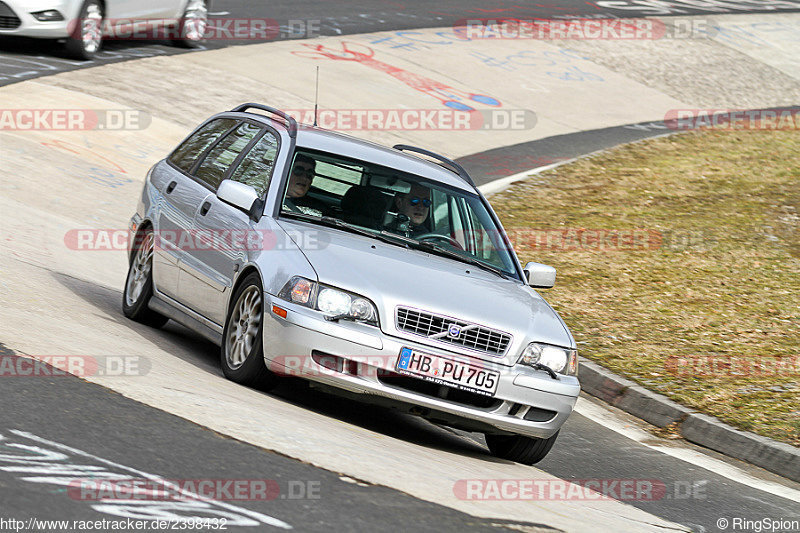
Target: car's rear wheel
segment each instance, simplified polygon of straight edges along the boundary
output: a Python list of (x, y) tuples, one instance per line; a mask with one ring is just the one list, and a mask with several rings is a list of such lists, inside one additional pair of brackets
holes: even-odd
[(141, 232), (134, 244), (135, 248), (126, 280), (123, 297), (123, 311), (126, 317), (131, 319), (157, 328), (163, 326), (169, 319), (151, 309), (147, 306), (153, 294), (152, 261), (154, 246), (154, 237), (152, 228), (148, 227)]
[(494, 456), (520, 463), (530, 465), (537, 463), (545, 458), (551, 449), (558, 435), (558, 431), (557, 433), (546, 439), (535, 438), (516, 435), (503, 435), (485, 434), (486, 441), (490, 451)]
[(102, 4), (97, 0), (86, 0), (81, 9), (79, 17), (72, 28), (65, 44), (66, 49), (69, 55), (75, 58), (85, 60), (90, 60), (94, 58), (99, 51), (102, 43), (104, 13)]
[(235, 382), (264, 389), (276, 386), (278, 378), (267, 369), (264, 360), (262, 338), (264, 311), (264, 302), (263, 291), (259, 276), (254, 272), (247, 276), (239, 286), (234, 294), (224, 329), (221, 350), (221, 364), (224, 375)]
[(177, 27), (179, 37), (171, 42), (177, 46), (192, 48), (196, 47), (205, 39), (205, 35), (208, 24), (208, 5), (206, 0), (189, 0), (183, 16), (180, 20)]

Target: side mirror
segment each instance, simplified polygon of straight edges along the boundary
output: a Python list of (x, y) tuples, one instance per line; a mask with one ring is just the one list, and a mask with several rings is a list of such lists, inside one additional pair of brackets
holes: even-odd
[(539, 288), (551, 288), (555, 285), (556, 269), (550, 266), (534, 262), (528, 262), (525, 266), (523, 271), (525, 275), (527, 283), (532, 287)]
[(244, 211), (249, 214), (255, 202), (259, 197), (255, 189), (251, 186), (231, 180), (225, 180), (221, 181), (216, 194), (220, 200)]

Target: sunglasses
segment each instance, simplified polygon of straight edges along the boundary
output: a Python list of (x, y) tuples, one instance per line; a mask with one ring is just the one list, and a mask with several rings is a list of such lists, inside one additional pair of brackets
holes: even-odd
[(421, 203), (425, 208), (430, 207), (432, 201), (428, 198), (421, 198), (416, 196), (409, 198), (409, 204), (412, 206), (416, 206)]
[(292, 172), (296, 175), (300, 176), (305, 175), (310, 178), (313, 178), (315, 175), (315, 170), (312, 168), (307, 168), (299, 166), (294, 166)]

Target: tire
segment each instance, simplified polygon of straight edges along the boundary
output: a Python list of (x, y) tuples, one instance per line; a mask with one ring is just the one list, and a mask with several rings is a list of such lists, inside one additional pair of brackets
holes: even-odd
[(207, 0), (188, 0), (187, 6), (182, 17), (178, 23), (177, 27), (179, 38), (171, 40), (173, 45), (185, 48), (194, 48), (200, 45), (205, 39), (205, 35), (208, 22), (208, 4)]
[(65, 47), (68, 54), (72, 57), (82, 60), (92, 60), (98, 53), (102, 44), (102, 37), (104, 13), (102, 3), (98, 0), (86, 0), (81, 9), (79, 17), (66, 40)]
[(152, 265), (152, 260), (154, 241), (152, 228), (147, 227), (137, 236), (123, 292), (123, 312), (126, 317), (136, 321), (159, 329), (167, 322), (168, 318), (150, 309), (148, 304), (153, 294)]
[(264, 314), (264, 299), (262, 286), (258, 274), (254, 272), (247, 276), (239, 286), (233, 296), (224, 328), (221, 346), (221, 365), (224, 375), (232, 381), (249, 386), (257, 386), (264, 391), (277, 385), (278, 377), (268, 370), (264, 361), (262, 338)]
[(539, 462), (544, 459), (551, 449), (558, 435), (558, 431), (554, 435), (546, 439), (542, 439), (515, 435), (499, 435), (485, 434), (487, 444), (492, 455), (497, 457), (528, 465), (532, 465)]

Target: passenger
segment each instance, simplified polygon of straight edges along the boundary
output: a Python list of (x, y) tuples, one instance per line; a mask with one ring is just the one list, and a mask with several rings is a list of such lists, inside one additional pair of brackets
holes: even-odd
[(317, 216), (322, 216), (326, 206), (323, 202), (307, 196), (309, 190), (315, 176), (316, 160), (304, 154), (298, 154), (295, 158), (287, 187), (286, 196), (283, 204), (286, 209), (296, 212), (300, 212)]
[(394, 201), (397, 212), (397, 216), (395, 220), (388, 225), (387, 229), (401, 233), (409, 237), (430, 232), (430, 230), (425, 224), (428, 219), (431, 203), (431, 192), (429, 188), (417, 183), (413, 185), (408, 193), (398, 193)]

